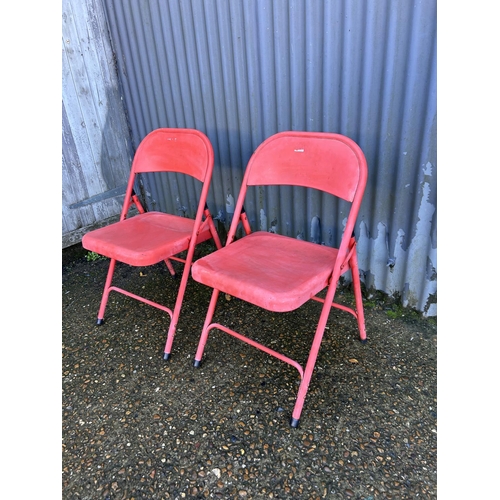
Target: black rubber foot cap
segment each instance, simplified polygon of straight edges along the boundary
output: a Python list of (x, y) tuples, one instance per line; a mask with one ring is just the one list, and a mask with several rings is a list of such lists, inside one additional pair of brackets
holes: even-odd
[(164, 353), (163, 356), (163, 358), (166, 362), (170, 357), (170, 353)]
[(290, 424), (292, 428), (297, 428), (299, 425), (299, 421), (300, 421), (299, 419), (291, 418)]
[(362, 344), (366, 344), (367, 342), (367, 338), (365, 339), (360, 339), (360, 341)]
[(199, 367), (201, 362), (197, 360), (195, 360), (194, 363), (194, 367), (197, 368)]
[(104, 323), (104, 319), (97, 319), (96, 324), (96, 325), (100, 326)]

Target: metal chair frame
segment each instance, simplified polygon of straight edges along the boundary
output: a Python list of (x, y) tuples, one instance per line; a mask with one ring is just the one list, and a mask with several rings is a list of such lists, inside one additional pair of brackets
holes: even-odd
[[(196, 261), (191, 270), (193, 279), (212, 288), (212, 295), (195, 356), (194, 366), (199, 367), (210, 330), (218, 329), (298, 369), (301, 380), (290, 423), (291, 427), (298, 427), (301, 414), (330, 311), (332, 307), (348, 312), (357, 319), (361, 342), (367, 341), (354, 230), (367, 179), (367, 165), (362, 151), (354, 141), (340, 134), (308, 132), (281, 132), (270, 137), (257, 148), (247, 166), (225, 247)], [(252, 232), (244, 207), (248, 186), (279, 184), (308, 187), (322, 190), (351, 203), (343, 235), (338, 249), (262, 231)], [(295, 310), (309, 300), (315, 300), (323, 304), (306, 364), (302, 366), (299, 362), (217, 322), (212, 322), (220, 291), (270, 311), (279, 312)], [(340, 276), (351, 269), (355, 300), (355, 309), (333, 302)], [(244, 229), (244, 236), (236, 240), (236, 232), (241, 222)], [(319, 298), (318, 293), (326, 288), (326, 296)]]
[[(97, 324), (102, 325), (110, 292), (114, 291), (166, 312), (171, 317), (163, 356), (165, 360), (169, 359), (196, 246), (201, 242), (212, 239), (218, 249), (222, 248), (207, 202), (214, 162), (213, 148), (208, 138), (202, 132), (192, 129), (159, 128), (149, 133), (141, 142), (134, 157), (119, 221), (85, 234), (82, 240), (82, 246), (86, 249), (111, 258), (98, 315)], [(134, 190), (138, 175), (151, 172), (174, 172), (189, 175), (202, 183), (202, 187), (195, 219), (180, 216), (157, 211), (146, 212)], [(173, 309), (112, 284), (113, 277), (117, 261), (136, 267), (150, 266), (164, 261), (172, 276), (176, 276), (171, 260), (183, 263), (184, 267), (175, 304)], [(138, 215), (129, 216), (132, 206), (137, 207)], [(179, 256), (187, 250), (185, 258)]]

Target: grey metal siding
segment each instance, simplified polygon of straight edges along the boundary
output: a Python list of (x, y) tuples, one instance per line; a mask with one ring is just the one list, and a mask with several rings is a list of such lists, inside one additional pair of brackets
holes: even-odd
[[(213, 143), (216, 163), (209, 202), (212, 210), (227, 227), (247, 161), (256, 147), (271, 134), (288, 129), (338, 132), (356, 140), (365, 152), (369, 168), (368, 185), (356, 228), (362, 277), (367, 288), (401, 296), (403, 303), (432, 316), (437, 314), (436, 211), (436, 0), (379, 0), (104, 0), (131, 126), (134, 147), (149, 132), (158, 127), (192, 127), (204, 131)], [(336, 244), (346, 215), (342, 203), (332, 204), (325, 196), (292, 187), (256, 189), (245, 210), (256, 227), (331, 245)], [(177, 207), (189, 207), (193, 186), (186, 185), (169, 188), (146, 179), (144, 188), (151, 196), (149, 203), (167, 204), (171, 194)]]

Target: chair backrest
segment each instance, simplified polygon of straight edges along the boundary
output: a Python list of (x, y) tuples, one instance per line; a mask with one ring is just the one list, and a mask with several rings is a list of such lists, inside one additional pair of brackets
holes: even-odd
[(241, 190), (235, 208), (234, 218), (228, 234), (228, 243), (233, 242), (248, 186), (267, 185), (287, 185), (308, 187), (321, 190), (351, 202), (351, 206), (339, 251), (340, 255), (346, 255), (367, 181), (367, 166), (365, 157), (359, 146), (352, 140), (345, 136), (333, 133), (316, 132), (287, 131), (278, 133), (268, 138), (255, 150), (246, 168)]
[(177, 172), (191, 175), (203, 183), (207, 178), (207, 174), (211, 175), (211, 169), (213, 165), (213, 148), (208, 138), (200, 131), (191, 129), (159, 128), (153, 131), (144, 138), (138, 148), (134, 157), (132, 168), (135, 173), (154, 172)]
[(121, 216), (121, 220), (126, 216), (130, 199), (133, 191), (136, 174), (154, 172), (175, 172), (190, 175), (203, 183), (200, 199), (200, 205), (204, 205), (197, 211), (203, 210), (209, 188), (214, 162), (214, 155), (211, 143), (207, 136), (198, 130), (192, 129), (160, 128), (152, 131), (142, 140), (135, 154), (125, 196), (125, 201)]
[(246, 185), (271, 185), (275, 184), (301, 186), (323, 190), (348, 201), (352, 202), (358, 188), (366, 182), (366, 162), (362, 151), (354, 141), (342, 135), (330, 133), (296, 132), (292, 131), (275, 134), (261, 144), (250, 159), (246, 172)]

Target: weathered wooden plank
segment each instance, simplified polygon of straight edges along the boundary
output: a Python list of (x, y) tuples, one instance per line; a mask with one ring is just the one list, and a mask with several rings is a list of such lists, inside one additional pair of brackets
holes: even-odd
[(114, 218), (120, 213), (123, 196), (100, 196), (123, 186), (128, 178), (132, 155), (130, 133), (121, 96), (120, 86), (103, 5), (100, 0), (63, 0), (62, 11), (62, 88), (63, 108), (62, 215), (63, 247), (72, 244), (88, 230)]

